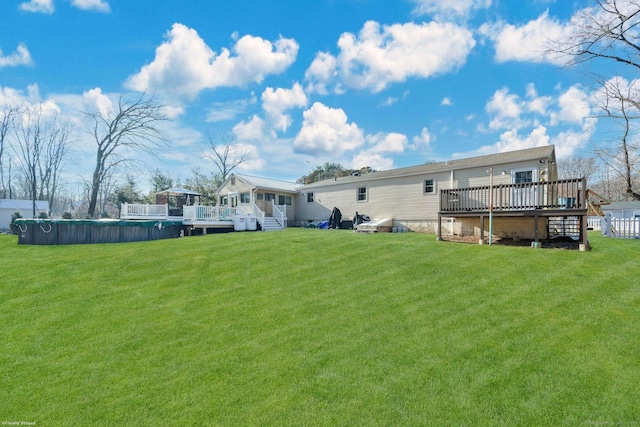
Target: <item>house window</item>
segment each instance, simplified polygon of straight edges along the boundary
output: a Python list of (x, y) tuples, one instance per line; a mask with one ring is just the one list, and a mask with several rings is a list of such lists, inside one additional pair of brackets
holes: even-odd
[(532, 170), (528, 170), (526, 171), (519, 171), (515, 172), (514, 179), (514, 183), (516, 184), (520, 184), (529, 183), (533, 182), (533, 172)]
[(313, 192), (309, 192), (308, 194), (307, 192), (307, 201), (308, 203), (312, 203), (314, 200), (314, 194)]
[(281, 195), (279, 195), (278, 198), (279, 202), (277, 203), (280, 205), (291, 205), (291, 196)]
[(357, 190), (357, 201), (367, 201), (367, 188), (365, 187), (359, 187)]
[(275, 194), (273, 193), (265, 193), (264, 198), (265, 201), (267, 202), (275, 200)]
[(231, 186), (235, 186), (236, 185), (236, 181), (234, 177), (232, 177), (231, 180)]
[(225, 206), (228, 204), (228, 197), (226, 196), (224, 196), (220, 198), (220, 205)]
[(256, 195), (257, 201), (263, 201), (264, 199), (264, 195), (263, 193), (259, 193)]
[(436, 183), (434, 179), (426, 179), (424, 182), (424, 194), (435, 194), (436, 192)]
[(250, 202), (250, 194), (248, 193), (241, 193), (240, 196), (240, 203), (245, 204), (251, 203)]

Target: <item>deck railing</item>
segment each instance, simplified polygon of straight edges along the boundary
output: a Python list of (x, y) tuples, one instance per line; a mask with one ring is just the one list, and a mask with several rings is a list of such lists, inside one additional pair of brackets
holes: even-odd
[(169, 215), (168, 205), (164, 204), (163, 205), (143, 204), (132, 204), (124, 203), (121, 207), (121, 218), (125, 219), (130, 218), (148, 218), (152, 219), (161, 218), (166, 219)]
[(234, 216), (236, 213), (236, 209), (222, 206), (208, 206), (197, 205), (193, 206), (183, 206), (183, 220), (188, 221), (232, 221)]
[(488, 211), (491, 202), (494, 212), (516, 211), (521, 210), (562, 209), (586, 209), (586, 181), (582, 179), (568, 179), (548, 182), (537, 182), (518, 184), (504, 184), (452, 189), (445, 189), (440, 191), (440, 212), (473, 212)]

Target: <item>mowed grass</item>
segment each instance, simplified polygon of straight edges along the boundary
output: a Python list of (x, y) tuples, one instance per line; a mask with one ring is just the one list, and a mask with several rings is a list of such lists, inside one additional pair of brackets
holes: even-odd
[(34, 422), (40, 426), (95, 425), (105, 426), (274, 425), (347, 425), (477, 425), (482, 426), (639, 425), (640, 417), (640, 242), (590, 236), (593, 252), (472, 245), (436, 241), (434, 236), (414, 233), (365, 235), (342, 231), (288, 229), (282, 232), (225, 234), (160, 241), (108, 245), (36, 246), (17, 245), (16, 236), (0, 236), (0, 422)]

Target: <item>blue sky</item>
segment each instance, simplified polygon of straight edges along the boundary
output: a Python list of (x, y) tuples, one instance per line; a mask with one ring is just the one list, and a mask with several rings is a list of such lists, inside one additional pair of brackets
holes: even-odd
[[(170, 147), (157, 158), (144, 160), (151, 171), (156, 168), (184, 181), (193, 167), (212, 172), (215, 166), (205, 158), (208, 135), (233, 134), (246, 160), (240, 172), (293, 181), (324, 162), (338, 162), (349, 168), (369, 166), (379, 170), (555, 143), (559, 158), (586, 150), (599, 131), (592, 87), (581, 72), (561, 67), (558, 59), (543, 55), (547, 38), (570, 33), (569, 23), (579, 11), (596, 3), (591, 0), (285, 0), (186, 1), (162, 0), (3, 0), (0, 16), (0, 104), (42, 103), (77, 125), (67, 180), (78, 182), (92, 170), (91, 139), (82, 131), (83, 111), (108, 111), (121, 95), (134, 95), (146, 90), (166, 105), (172, 120), (165, 125)], [(134, 173), (144, 176), (148, 172), (138, 168)]]

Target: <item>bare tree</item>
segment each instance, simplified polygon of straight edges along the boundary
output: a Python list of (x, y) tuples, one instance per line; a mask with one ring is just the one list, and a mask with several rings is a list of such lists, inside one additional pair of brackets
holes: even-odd
[(155, 102), (153, 98), (148, 98), (144, 93), (138, 98), (131, 100), (121, 97), (113, 113), (104, 115), (98, 112), (90, 115), (93, 121), (93, 126), (90, 132), (96, 144), (96, 158), (89, 197), (88, 216), (95, 217), (99, 194), (102, 186), (114, 170), (136, 161), (134, 155), (140, 151), (154, 155), (163, 147), (165, 140), (164, 135), (160, 128), (161, 122), (167, 119), (163, 112), (163, 106)]
[[(14, 118), (16, 114), (16, 108), (9, 106), (5, 106), (1, 112), (0, 110), (0, 198), (7, 198), (8, 194), (10, 199), (10, 174), (7, 179), (9, 186), (5, 183), (5, 172), (4, 167), (5, 151), (8, 145), (9, 132), (13, 125)], [(11, 166), (9, 161), (9, 175)]]
[(230, 134), (222, 134), (215, 137), (210, 134), (207, 137), (211, 152), (205, 152), (204, 157), (214, 162), (219, 172), (220, 178), (220, 182), (224, 182), (231, 173), (239, 166), (247, 160), (247, 153), (241, 149), (234, 136)]
[(579, 177), (586, 177), (587, 182), (591, 182), (593, 178), (599, 170), (597, 162), (595, 157), (591, 157), (574, 155), (557, 162), (559, 179), (565, 179)]
[(612, 119), (621, 129), (620, 133), (615, 143), (610, 146), (596, 148), (596, 153), (606, 166), (617, 174), (624, 182), (624, 191), (627, 196), (635, 200), (640, 200), (640, 193), (634, 190), (634, 182), (633, 178), (637, 171), (640, 149), (637, 139), (632, 138), (634, 121), (640, 118), (640, 112), (632, 100), (636, 95), (635, 81), (628, 84), (624, 79), (617, 77), (606, 81), (602, 87), (604, 98), (601, 107), (605, 113), (605, 117)]
[(614, 62), (621, 65), (634, 68), (637, 72), (640, 68), (640, 45), (637, 40), (637, 26), (640, 22), (640, 0), (595, 0), (596, 7), (581, 10), (572, 21), (572, 31), (566, 34), (559, 40), (551, 40), (547, 54), (562, 55), (568, 58), (568, 65), (577, 65), (600, 59)]
[(36, 200), (48, 200), (50, 210), (55, 201), (56, 193), (59, 186), (63, 165), (70, 148), (70, 126), (66, 123), (60, 122), (56, 114), (45, 110), (41, 104), (18, 110), (19, 118), (15, 120), (13, 128), (15, 137), (12, 147), (19, 161), (20, 171), (25, 194), (32, 200), (33, 215), (36, 216)]
[[(572, 31), (561, 39), (552, 41), (548, 53), (564, 55), (569, 58), (567, 65), (587, 65), (591, 62), (598, 61), (610, 64), (607, 72), (616, 73), (630, 73), (635, 76), (640, 69), (640, 44), (638, 36), (638, 25), (640, 25), (640, 0), (595, 0), (596, 6), (582, 11), (572, 21)], [(618, 124), (621, 130), (620, 134), (613, 146), (604, 148), (597, 148), (596, 152), (606, 165), (624, 178), (626, 185), (625, 193), (631, 198), (640, 200), (640, 193), (634, 189), (633, 176), (638, 159), (637, 152), (638, 148), (631, 137), (633, 133), (632, 121), (640, 117), (640, 93), (635, 86), (635, 80), (628, 84), (622, 77), (605, 78), (592, 72), (592, 77), (599, 86), (599, 91), (602, 96), (601, 107), (605, 116)]]
[(41, 200), (47, 199), (49, 203), (49, 210), (54, 211), (58, 191), (61, 182), (60, 178), (64, 167), (64, 163), (70, 150), (70, 142), (71, 128), (68, 122), (59, 123), (55, 117), (54, 117), (45, 136), (43, 151), (38, 163), (39, 175), (39, 185), (38, 198)]

